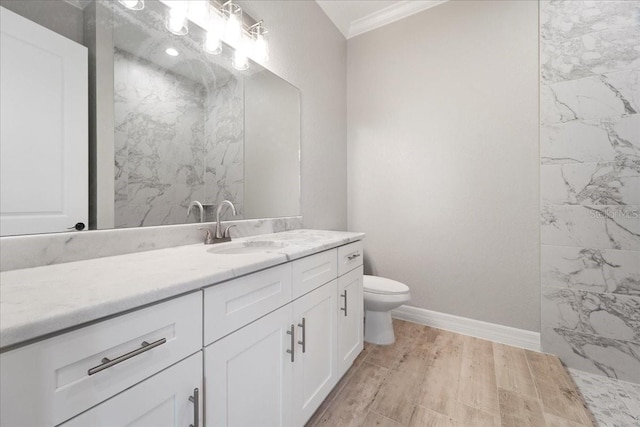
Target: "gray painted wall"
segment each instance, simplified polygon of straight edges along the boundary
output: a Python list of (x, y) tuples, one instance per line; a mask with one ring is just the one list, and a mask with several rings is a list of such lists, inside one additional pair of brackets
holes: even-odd
[(30, 20), (70, 39), (81, 44), (83, 43), (83, 14), (82, 10), (67, 3), (61, 0), (0, 0), (0, 6), (4, 7)]
[(301, 90), (301, 201), (305, 228), (345, 230), (347, 226), (346, 102), (346, 40), (321, 9), (313, 0), (298, 1), (242, 1), (238, 2), (248, 14), (257, 19), (263, 19), (269, 30), (270, 60), (263, 65)]
[(366, 272), (401, 280), (411, 288), (412, 306), (538, 332), (540, 327), (539, 281), (538, 168), (538, 11), (536, 2), (450, 2), (348, 40), (348, 155), (349, 229), (367, 232), (365, 243)]

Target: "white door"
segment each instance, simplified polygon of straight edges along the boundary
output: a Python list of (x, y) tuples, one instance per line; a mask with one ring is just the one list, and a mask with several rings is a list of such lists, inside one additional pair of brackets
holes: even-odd
[(9, 235), (65, 231), (79, 223), (88, 225), (88, 66), (86, 48), (56, 33), (38, 25), (0, 6), (0, 235)]
[(292, 355), (286, 351), (292, 349), (293, 340), (291, 318), (292, 314), (291, 306), (287, 305), (205, 348), (206, 425), (210, 427), (232, 426), (237, 427), (268, 427), (272, 426), (289, 427), (293, 425), (291, 421), (292, 407), (292, 382), (293, 366)]
[(335, 280), (307, 294), (294, 302), (294, 320), (297, 324), (296, 351), (296, 358), (294, 366), (294, 425), (302, 427), (337, 383), (337, 314), (337, 281)]
[(64, 427), (103, 427), (120, 426), (143, 427), (183, 427), (191, 425), (195, 427), (201, 427), (202, 413), (202, 351), (195, 354), (166, 370), (159, 373), (63, 424)]
[(363, 348), (363, 267), (361, 266), (342, 276), (338, 280), (338, 291), (339, 295), (338, 304), (339, 308), (338, 313), (338, 378), (342, 377), (350, 367)]

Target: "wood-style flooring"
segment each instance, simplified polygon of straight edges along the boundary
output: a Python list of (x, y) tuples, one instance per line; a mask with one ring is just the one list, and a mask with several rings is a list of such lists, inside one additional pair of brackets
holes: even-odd
[(382, 426), (386, 427), (415, 426), (471, 426), (475, 427), (494, 426), (524, 427), (529, 426), (562, 427), (595, 426), (593, 419), (569, 374), (556, 356), (539, 353), (394, 319), (396, 342), (390, 346), (365, 345), (365, 349), (307, 424), (307, 426)]

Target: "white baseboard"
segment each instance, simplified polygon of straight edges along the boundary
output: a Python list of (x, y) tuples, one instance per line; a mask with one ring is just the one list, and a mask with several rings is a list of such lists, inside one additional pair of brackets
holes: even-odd
[(536, 351), (541, 351), (540, 338), (540, 333), (500, 325), (438, 312), (411, 306), (404, 305), (392, 311), (392, 317), (436, 328), (497, 342), (504, 344), (531, 350)]

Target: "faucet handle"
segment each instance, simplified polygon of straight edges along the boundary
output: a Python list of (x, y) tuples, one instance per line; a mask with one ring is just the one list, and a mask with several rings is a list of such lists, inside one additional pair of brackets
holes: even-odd
[(205, 245), (214, 243), (214, 240), (212, 231), (208, 228), (204, 227), (201, 227), (197, 229), (200, 230), (205, 230), (206, 234), (205, 235), (204, 243)]
[(223, 238), (229, 237), (230, 238), (229, 230), (233, 227), (234, 227), (238, 226), (234, 224), (227, 227), (224, 231), (222, 235)]

